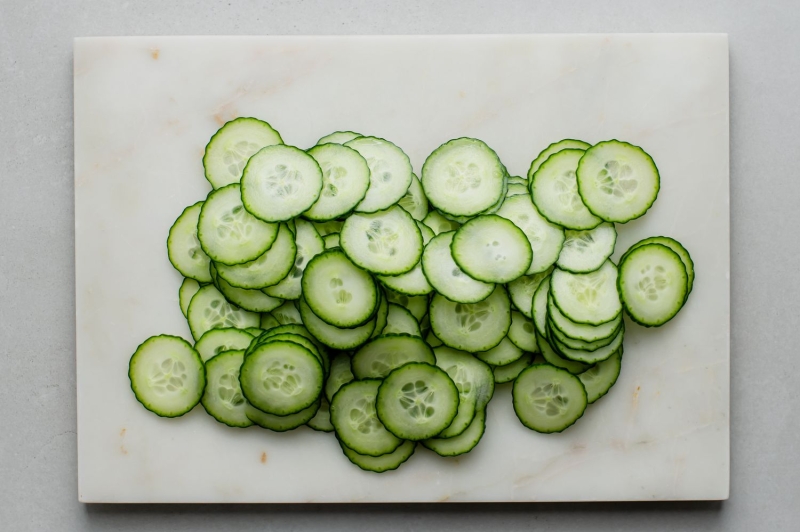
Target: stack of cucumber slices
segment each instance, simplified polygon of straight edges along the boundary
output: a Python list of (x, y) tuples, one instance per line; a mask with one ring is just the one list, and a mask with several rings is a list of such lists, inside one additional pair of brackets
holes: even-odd
[(270, 124), (254, 118), (239, 118), (224, 125), (210, 140), (203, 159), (205, 176), (213, 188), (206, 198), (186, 208), (170, 229), (167, 244), (170, 263), (185, 277), (179, 289), (180, 308), (188, 322), (193, 342), (168, 334), (147, 338), (130, 358), (129, 375), (134, 395), (147, 409), (163, 417), (179, 417), (201, 403), (210, 416), (230, 427), (258, 426), (278, 433), (303, 426), (334, 433), (345, 457), (364, 470), (380, 472), (396, 469), (413, 454), (418, 444), (446, 458), (467, 453), (479, 443), (486, 428), (486, 409), (497, 384), (512, 383), (513, 408), (523, 425), (540, 433), (560, 432), (573, 424), (615, 384), (621, 368), (626, 313), (639, 326), (658, 327), (674, 317), (689, 297), (695, 272), (688, 251), (674, 239), (661, 236), (642, 240), (626, 251), (617, 265), (613, 261), (618, 225), (644, 215), (658, 196), (660, 177), (652, 158), (639, 147), (615, 140), (592, 144), (566, 139), (548, 146), (532, 162), (527, 178), (511, 177), (494, 150), (478, 139), (460, 138), (442, 144), (425, 161), (418, 179), (405, 152), (388, 140), (347, 131), (332, 133), (307, 150), (286, 145)]

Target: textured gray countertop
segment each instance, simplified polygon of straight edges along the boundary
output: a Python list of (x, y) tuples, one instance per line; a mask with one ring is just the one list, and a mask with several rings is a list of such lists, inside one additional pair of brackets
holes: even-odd
[[(755, 2), (673, 0), (579, 1), (341, 1), (131, 2), (0, 0), (0, 336), (0, 528), (11, 531), (158, 530), (482, 530), (493, 528), (524, 530), (545, 526), (550, 530), (659, 530), (792, 531), (800, 529), (800, 464), (793, 450), (800, 437), (796, 376), (800, 285), (790, 277), (800, 254), (793, 232), (800, 224), (795, 154), (800, 131), (800, 109), (795, 98), (800, 81), (800, 14), (795, 1)], [(75, 411), (72, 123), (72, 38), (99, 35), (529, 33), (539, 32), (721, 32), (730, 34), (732, 291), (731, 500), (722, 503), (414, 505), (328, 506), (88, 506), (77, 503)]]

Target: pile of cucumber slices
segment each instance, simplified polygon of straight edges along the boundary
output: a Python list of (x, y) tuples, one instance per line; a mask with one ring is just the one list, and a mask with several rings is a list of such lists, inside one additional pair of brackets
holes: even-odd
[(185, 277), (178, 294), (181, 310), (187, 319), (194, 343), (166, 334), (146, 339), (131, 357), (128, 373), (135, 396), (147, 409), (163, 417), (179, 417), (201, 403), (210, 416), (230, 427), (256, 426), (279, 432), (304, 426), (334, 434), (345, 456), (362, 469), (378, 472), (396, 469), (412, 455), (418, 443), (442, 456), (458, 456), (472, 450), (484, 435), (486, 410), (497, 383), (512, 383), (513, 408), (524, 426), (541, 433), (560, 432), (579, 420), (588, 406), (608, 392), (620, 374), (625, 330), (623, 308), (633, 322), (648, 327), (664, 325), (683, 307), (693, 286), (694, 268), (688, 252), (672, 237), (652, 237), (636, 243), (614, 264), (617, 225), (643, 216), (657, 198), (661, 179), (652, 158), (640, 148), (614, 139), (593, 145), (566, 139), (548, 146), (533, 160), (527, 178), (511, 177), (495, 152), (481, 140), (458, 137), (432, 151), (417, 177), (405, 152), (389, 141), (352, 132), (335, 132), (306, 150), (286, 145), (270, 124), (254, 118), (239, 118), (224, 125), (209, 141), (202, 164), (213, 189), (204, 200), (186, 208), (170, 229), (167, 245), (170, 263)]

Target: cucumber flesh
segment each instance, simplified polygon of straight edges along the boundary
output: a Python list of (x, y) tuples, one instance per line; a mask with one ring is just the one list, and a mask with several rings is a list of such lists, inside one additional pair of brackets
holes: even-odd
[(621, 265), (618, 287), (626, 312), (636, 323), (648, 327), (656, 327), (665, 324), (675, 316), (685, 303), (688, 290), (688, 276), (680, 256), (669, 248), (660, 244), (646, 244), (635, 249), (627, 255)]
[(523, 425), (535, 431), (543, 433), (561, 432), (576, 422), (583, 414), (588, 404), (587, 393), (579, 378), (562, 369), (549, 365), (538, 364), (530, 366), (521, 372), (515, 381), (512, 392), (514, 411)]
[(242, 117), (228, 122), (221, 127), (210, 140), (205, 150), (203, 161), (206, 179), (210, 182), (214, 189), (218, 189), (230, 184), (239, 182), (246, 164), (252, 155), (267, 146), (279, 144), (283, 144), (280, 134), (267, 123), (254, 118)]
[(524, 232), (511, 221), (497, 215), (480, 215), (466, 223), (455, 233), (451, 246), (453, 259), (470, 277), (489, 283), (506, 283), (514, 280), (527, 272), (531, 264), (532, 258), (531, 246)]
[(201, 402), (207, 413), (221, 423), (233, 427), (244, 428), (252, 425), (252, 421), (247, 417), (246, 412), (247, 403), (242, 393), (239, 381), (239, 373), (244, 353), (243, 349), (221, 352), (205, 362), (206, 370), (206, 386)]

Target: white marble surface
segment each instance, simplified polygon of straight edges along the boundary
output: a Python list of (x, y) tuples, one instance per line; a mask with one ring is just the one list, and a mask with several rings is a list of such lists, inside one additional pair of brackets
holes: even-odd
[[(79, 499), (86, 502), (344, 502), (367, 501), (561, 501), (726, 499), (729, 486), (729, 310), (728, 47), (725, 35), (594, 35), (376, 38), (192, 38), (82, 39), (75, 41), (75, 185)], [(634, 241), (656, 233), (683, 241), (695, 258), (698, 279), (688, 304), (673, 322), (655, 331), (629, 325), (622, 375), (614, 389), (565, 434), (545, 436), (524, 429), (514, 418), (507, 387), (500, 388), (489, 407), (487, 435), (473, 453), (455, 460), (444, 460), (422, 449), (397, 472), (377, 476), (357, 470), (342, 455), (332, 436), (303, 429), (287, 434), (225, 428), (199, 408), (180, 420), (163, 420), (141, 409), (127, 386), (127, 360), (145, 337), (164, 332), (191, 338), (176, 301), (180, 277), (167, 262), (164, 243), (169, 226), (184, 206), (203, 198), (209, 189), (202, 175), (201, 157), (206, 141), (221, 123), (236, 116), (257, 116), (270, 122), (289, 144), (305, 147), (333, 129), (350, 129), (386, 137), (406, 149), (417, 172), (429, 152), (445, 140), (460, 136), (480, 137), (497, 151), (512, 174), (524, 175), (531, 160), (546, 144), (567, 136), (593, 142), (616, 137), (644, 146), (661, 169), (662, 189), (656, 205), (644, 218), (620, 228), (617, 257)]]

